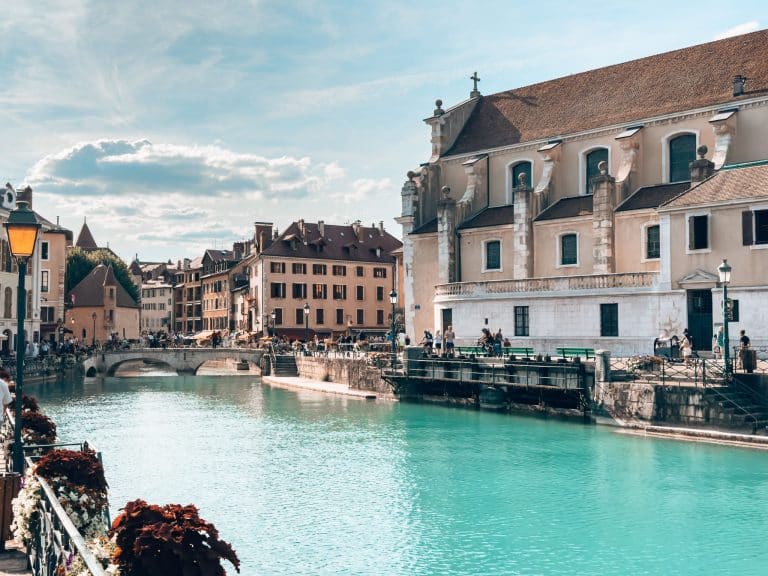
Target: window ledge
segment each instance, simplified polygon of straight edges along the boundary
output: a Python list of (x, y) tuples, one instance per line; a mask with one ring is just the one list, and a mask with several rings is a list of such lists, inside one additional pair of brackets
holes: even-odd
[(761, 244), (754, 244), (750, 245), (750, 249), (753, 250), (768, 250), (768, 243), (763, 243)]
[(557, 263), (556, 268), (579, 268), (581, 264), (577, 263), (575, 264), (558, 264)]
[(481, 269), (481, 273), (503, 272), (503, 267), (498, 267), (500, 268), (485, 268)]
[(705, 254), (711, 253), (713, 249), (709, 248), (705, 248), (707, 249), (699, 249), (691, 250), (687, 249), (686, 251), (686, 255)]

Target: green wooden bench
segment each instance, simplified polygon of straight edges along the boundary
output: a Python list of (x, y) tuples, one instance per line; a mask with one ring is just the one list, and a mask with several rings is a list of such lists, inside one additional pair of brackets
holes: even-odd
[(462, 355), (470, 355), (483, 356), (487, 355), (487, 351), (481, 346), (461, 346), (455, 348), (457, 354)]
[(591, 358), (595, 358), (595, 350), (591, 348), (571, 347), (556, 348), (558, 355), (564, 358), (583, 357), (587, 359)]
[(534, 349), (530, 347), (504, 347), (502, 349), (505, 355), (523, 356), (530, 357), (534, 356)]

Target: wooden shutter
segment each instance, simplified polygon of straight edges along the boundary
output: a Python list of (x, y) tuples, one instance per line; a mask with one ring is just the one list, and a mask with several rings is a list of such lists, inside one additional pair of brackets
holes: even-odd
[(688, 221), (688, 231), (689, 235), (688, 240), (689, 240), (688, 245), (688, 249), (692, 252), (695, 248), (695, 235), (694, 216), (689, 216)]
[(742, 211), (742, 237), (744, 246), (752, 245), (754, 243), (753, 234), (753, 211)]

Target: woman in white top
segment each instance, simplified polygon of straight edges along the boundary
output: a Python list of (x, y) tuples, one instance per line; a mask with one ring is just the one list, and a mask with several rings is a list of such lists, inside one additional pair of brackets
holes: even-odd
[(439, 356), (441, 355), (442, 341), (442, 334), (440, 330), (437, 330), (434, 337), (434, 346), (436, 350), (437, 355)]

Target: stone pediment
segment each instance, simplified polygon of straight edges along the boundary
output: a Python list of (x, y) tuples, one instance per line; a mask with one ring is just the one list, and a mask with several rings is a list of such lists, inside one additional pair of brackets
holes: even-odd
[(701, 269), (696, 269), (685, 275), (678, 280), (679, 286), (707, 284), (712, 285), (719, 283), (719, 278), (717, 275)]

